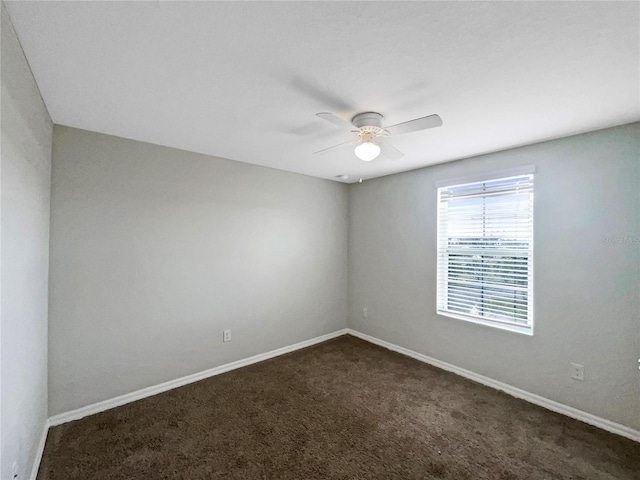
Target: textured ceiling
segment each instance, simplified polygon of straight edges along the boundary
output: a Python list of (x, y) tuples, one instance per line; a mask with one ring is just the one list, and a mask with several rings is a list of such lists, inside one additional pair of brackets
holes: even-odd
[[(7, 2), (7, 7), (45, 101), (55, 123), (330, 179), (341, 174), (348, 174), (350, 182), (521, 145), (640, 120), (640, 2)], [(348, 120), (359, 111), (382, 112), (388, 125), (435, 113), (443, 117), (443, 127), (389, 139), (407, 155), (403, 159), (362, 162), (349, 149), (318, 157), (311, 152), (351, 139), (351, 135), (314, 116), (316, 112), (331, 111)]]

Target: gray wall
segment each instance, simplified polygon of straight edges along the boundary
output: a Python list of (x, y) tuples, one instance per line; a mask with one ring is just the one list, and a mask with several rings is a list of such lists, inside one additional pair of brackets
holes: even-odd
[(12, 464), (17, 460), (19, 478), (27, 478), (30, 474), (47, 416), (47, 337), (49, 225), (52, 123), (2, 2), (1, 9), (1, 206), (1, 361), (1, 462), (0, 479), (13, 479)]
[[(344, 328), (347, 312), (348, 186), (333, 182), (56, 125), (54, 131), (51, 222), (50, 313), (50, 414), (53, 415)], [(222, 330), (232, 328), (232, 342), (222, 344)]]
[[(506, 151), (377, 179), (350, 187), (349, 326), (370, 335), (636, 429), (640, 428), (640, 379), (638, 375), (638, 357), (640, 350), (640, 259), (640, 124), (633, 124)], [(534, 296), (535, 316), (534, 337), (513, 333), (436, 315), (436, 181), (530, 164), (538, 166), (535, 179)], [(581, 382), (570, 379), (570, 361), (585, 365), (585, 380)], [(362, 318), (362, 307), (368, 308), (368, 318)]]

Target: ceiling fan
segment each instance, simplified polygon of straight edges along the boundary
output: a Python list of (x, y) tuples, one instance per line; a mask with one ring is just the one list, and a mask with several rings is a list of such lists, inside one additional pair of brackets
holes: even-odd
[[(379, 139), (383, 138), (441, 126), (443, 120), (436, 114), (423, 117), (383, 128), (382, 123), (383, 116), (376, 112), (366, 112), (355, 115), (350, 123), (331, 113), (323, 112), (315, 115), (341, 128), (347, 128), (358, 137), (351, 141), (338, 144), (313, 153), (321, 155), (349, 145), (355, 145), (355, 156), (364, 161), (370, 161), (378, 157), (380, 153), (391, 159), (403, 158), (404, 154), (388, 143)], [(352, 129), (355, 125), (356, 130)]]

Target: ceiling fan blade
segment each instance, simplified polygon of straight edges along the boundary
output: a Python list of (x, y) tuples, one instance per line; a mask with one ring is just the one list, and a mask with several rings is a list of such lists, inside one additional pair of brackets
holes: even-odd
[(427, 129), (441, 126), (443, 124), (442, 119), (436, 114), (419, 118), (384, 128), (392, 135), (398, 135), (412, 132)]
[(405, 156), (401, 151), (386, 142), (378, 142), (381, 148), (381, 154), (388, 158), (392, 160), (397, 160)]
[(314, 155), (323, 155), (341, 147), (343, 147), (353, 145), (353, 141), (347, 141), (349, 142), (344, 142), (318, 151), (314, 152)]
[(346, 121), (332, 113), (322, 112), (315, 115), (325, 120), (340, 128), (346, 128), (351, 130), (355, 127), (351, 123)]

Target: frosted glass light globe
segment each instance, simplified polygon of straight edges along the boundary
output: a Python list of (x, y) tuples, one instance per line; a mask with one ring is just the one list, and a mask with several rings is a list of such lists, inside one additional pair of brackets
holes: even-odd
[(364, 142), (355, 147), (355, 155), (361, 160), (366, 161), (370, 161), (376, 158), (380, 153), (380, 146), (372, 142)]

